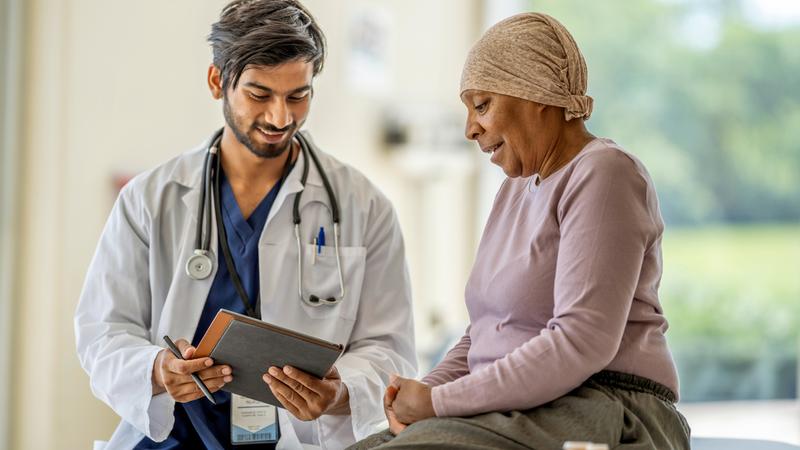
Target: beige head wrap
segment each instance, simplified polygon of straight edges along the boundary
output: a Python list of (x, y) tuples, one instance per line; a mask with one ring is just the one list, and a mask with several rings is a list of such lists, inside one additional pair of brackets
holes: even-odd
[(593, 99), (586, 94), (588, 76), (585, 61), (573, 38), (563, 25), (548, 15), (539, 13), (524, 13), (507, 18), (489, 29), (470, 51), (462, 73), (461, 92), (474, 89), (497, 93), (564, 108), (567, 121), (576, 118), (588, 119), (592, 111)]

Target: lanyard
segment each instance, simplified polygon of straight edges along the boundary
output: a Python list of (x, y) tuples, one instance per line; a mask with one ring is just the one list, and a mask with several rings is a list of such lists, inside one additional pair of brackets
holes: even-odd
[[(222, 249), (223, 256), (235, 288), (248, 316), (255, 318), (260, 319), (260, 311), (255, 311), (252, 306), (249, 298), (244, 288), (235, 266), (228, 243), (227, 235), (221, 213), (220, 196), (220, 179), (219, 175), (221, 168), (221, 153), (217, 159), (211, 178), (213, 185), (214, 207), (219, 239)], [(290, 146), (281, 177), (278, 181), (277, 186), (279, 190), (291, 170), (292, 166), (292, 150)]]

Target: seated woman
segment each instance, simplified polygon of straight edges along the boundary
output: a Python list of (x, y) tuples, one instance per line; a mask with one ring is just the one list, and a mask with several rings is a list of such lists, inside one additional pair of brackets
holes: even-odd
[(586, 95), (587, 73), (585, 62), (570, 33), (558, 22), (545, 14), (527, 13), (509, 18), (490, 28), (470, 52), (462, 74), (461, 98), (467, 109), (466, 137), (476, 142), (508, 176), (497, 194), (465, 292), (470, 324), (464, 336), (422, 382), (396, 377), (384, 398), (390, 430), (369, 437), (351, 448), (412, 449), (560, 449), (565, 441), (588, 441), (607, 444), (612, 448), (649, 449), (689, 449), (689, 426), (675, 407), (678, 389), (677, 374), (664, 336), (667, 326), (657, 294), (662, 270), (661, 243), (663, 224), (653, 183), (641, 162), (610, 139), (596, 138), (583, 125), (592, 111), (592, 99)]

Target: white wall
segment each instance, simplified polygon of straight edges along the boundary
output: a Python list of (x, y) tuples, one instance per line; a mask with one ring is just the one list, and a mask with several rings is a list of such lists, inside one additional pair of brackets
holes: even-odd
[(113, 198), (110, 175), (116, 171), (145, 169), (201, 140), (218, 123), (217, 108), (206, 93), (204, 76), (209, 53), (202, 40), (221, 3), (181, 1), (136, 3), (100, 1), (63, 2), (55, 0), (29, 1), (28, 35), (23, 144), (21, 252), (20, 277), (12, 403), (12, 449), (88, 448), (93, 437), (107, 437), (117, 420), (113, 413), (91, 396), (86, 375), (80, 370), (74, 349), (72, 317), (86, 269)]
[[(16, 302), (11, 407), (11, 449), (88, 449), (93, 438), (108, 438), (118, 419), (114, 413), (94, 398), (75, 354), (72, 318), (86, 270), (113, 199), (112, 176), (116, 173), (134, 173), (153, 166), (202, 141), (222, 120), (219, 105), (210, 99), (204, 80), (211, 53), (204, 39), (225, 1), (172, 0), (127, 2), (104, 0), (31, 0), (26, 3), (30, 13), (25, 25), (26, 51), (21, 180), (19, 250), (19, 294)], [(417, 308), (427, 315), (433, 302), (439, 310), (453, 310), (446, 320), (466, 323), (462, 302), (463, 283), (474, 252), (473, 228), (456, 226), (470, 221), (472, 178), (469, 157), (456, 157), (464, 166), (420, 188), (418, 181), (399, 170), (392, 157), (378, 147), (377, 116), (391, 105), (424, 104), (460, 112), (457, 94), (458, 79), (465, 52), (478, 33), (478, 2), (461, 0), (398, 0), (344, 1), (316, 0), (307, 2), (327, 34), (331, 50), (327, 67), (318, 81), (309, 127), (323, 147), (365, 171), (395, 202), (406, 234)], [(366, 7), (382, 10), (391, 21), (388, 65), (393, 81), (385, 95), (364, 94), (347, 82), (348, 27), (353, 14)], [(448, 258), (428, 258), (432, 242), (452, 251)], [(418, 315), (418, 328), (424, 336), (428, 320)], [(437, 210), (445, 220), (430, 220), (426, 214)]]
[[(421, 117), (434, 111), (458, 113), (460, 122), (463, 107), (458, 96), (460, 75), (465, 56), (480, 32), (481, 2), (460, 0), (414, 1), (382, 0), (356, 0), (345, 2), (316, 0), (306, 2), (328, 36), (330, 55), (325, 71), (318, 81), (315, 102), (308, 126), (322, 146), (362, 170), (384, 191), (395, 204), (406, 239), (414, 299), (418, 349), (423, 357), (442, 345), (441, 331), (446, 328), (463, 330), (467, 320), (463, 300), (463, 290), (475, 249), (474, 235), (475, 160), (480, 154), (471, 148), (449, 158), (447, 149), (427, 146), (425, 142), (416, 142), (392, 154), (380, 148), (379, 129), (381, 113), (388, 108), (405, 112), (413, 121), (426, 123)], [(350, 25), (355, 17), (364, 12), (387, 17), (388, 41), (386, 48), (389, 82), (385, 93), (365, 93), (355, 87), (349, 78), (348, 55)], [(423, 160), (422, 166), (408, 167), (406, 156)], [(411, 155), (401, 155), (402, 150), (412, 150)], [(435, 176), (420, 175), (436, 170)]]

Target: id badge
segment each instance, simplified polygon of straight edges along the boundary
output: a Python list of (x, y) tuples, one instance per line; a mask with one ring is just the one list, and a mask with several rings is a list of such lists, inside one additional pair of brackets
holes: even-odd
[(280, 433), (276, 407), (268, 404), (235, 394), (231, 394), (231, 444), (236, 445), (275, 443), (279, 440)]

